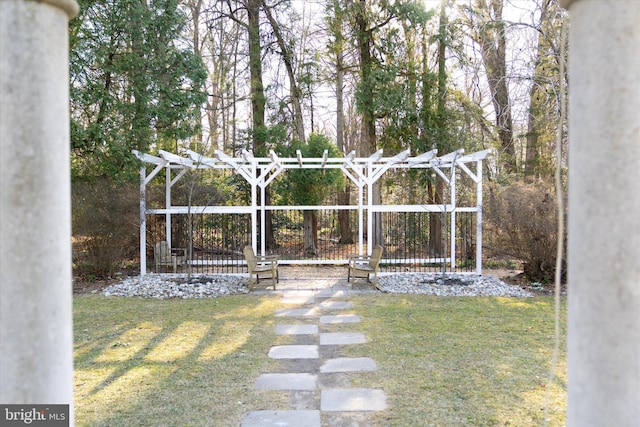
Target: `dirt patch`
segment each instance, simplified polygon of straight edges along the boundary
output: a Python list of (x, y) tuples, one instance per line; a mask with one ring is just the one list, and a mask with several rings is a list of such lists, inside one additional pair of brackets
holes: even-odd
[(73, 294), (87, 294), (100, 293), (109, 286), (119, 282), (123, 280), (122, 276), (117, 278), (95, 279), (90, 279), (83, 277), (74, 277), (73, 282)]

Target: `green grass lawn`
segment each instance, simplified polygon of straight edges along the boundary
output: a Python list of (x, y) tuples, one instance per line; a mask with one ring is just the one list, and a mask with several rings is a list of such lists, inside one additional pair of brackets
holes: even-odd
[[(286, 343), (287, 337), (274, 335), (275, 311), (281, 307), (280, 298), (249, 295), (200, 300), (155, 300), (132, 298), (109, 298), (96, 295), (77, 295), (74, 300), (75, 413), (77, 426), (237, 426), (247, 410), (288, 408), (288, 393), (252, 389), (259, 374), (277, 371), (278, 362), (267, 358), (267, 352), (272, 345)], [(564, 350), (561, 354), (557, 379), (547, 391), (546, 384), (553, 346), (553, 300), (549, 298), (514, 299), (498, 298), (444, 298), (420, 296), (360, 295), (351, 298), (355, 312), (363, 318), (361, 324), (331, 325), (332, 329), (366, 333), (368, 343), (345, 347), (345, 355), (372, 357), (378, 364), (378, 371), (349, 374), (353, 387), (384, 388), (390, 408), (377, 414), (374, 421), (376, 426), (535, 426), (543, 424), (545, 395), (549, 392), (549, 426), (564, 425), (566, 367)], [(561, 349), (565, 348), (563, 332)]]
[[(366, 344), (348, 347), (348, 356), (370, 356), (378, 363), (378, 372), (353, 377), (354, 386), (380, 387), (385, 389), (391, 409), (379, 415), (376, 426), (544, 426), (545, 402), (554, 341), (553, 298), (453, 298), (387, 295), (381, 296), (359, 296), (352, 299), (362, 319), (359, 329), (370, 339)], [(565, 306), (563, 302), (561, 349), (556, 379), (549, 389), (549, 426), (563, 426), (566, 412)]]

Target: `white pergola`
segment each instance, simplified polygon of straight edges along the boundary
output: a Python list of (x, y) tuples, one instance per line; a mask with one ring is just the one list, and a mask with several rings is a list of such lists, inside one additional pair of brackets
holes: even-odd
[[(569, 427), (598, 426), (637, 426), (640, 415), (640, 315), (640, 262), (640, 193), (636, 190), (640, 177), (640, 136), (637, 113), (640, 109), (640, 32), (637, 25), (640, 3), (636, 0), (560, 0), (560, 5), (571, 9), (571, 35), (570, 154), (569, 271), (567, 421)], [(0, 87), (12, 87), (0, 97), (0, 184), (0, 241), (3, 251), (0, 274), (0, 401), (6, 404), (69, 404), (69, 425), (74, 426), (73, 396), (72, 271), (70, 216), (68, 77), (68, 21), (79, 12), (76, 0), (0, 1)]]
[[(252, 223), (251, 242), (254, 250), (258, 250), (258, 223), (264, 236), (266, 210), (330, 210), (350, 209), (358, 211), (358, 241), (360, 255), (364, 253), (364, 219), (366, 213), (367, 243), (368, 252), (373, 246), (373, 214), (384, 212), (437, 212), (451, 215), (449, 257), (442, 259), (414, 259), (410, 262), (449, 263), (451, 270), (456, 269), (456, 227), (455, 216), (457, 212), (473, 212), (477, 215), (476, 228), (476, 272), (480, 275), (482, 267), (482, 162), (491, 150), (485, 150), (466, 155), (462, 149), (438, 157), (436, 149), (413, 157), (408, 149), (392, 157), (384, 157), (382, 149), (368, 157), (357, 157), (354, 151), (343, 157), (328, 157), (327, 150), (322, 157), (313, 158), (305, 157), (298, 151), (296, 157), (282, 158), (272, 151), (269, 157), (255, 157), (251, 152), (243, 151), (240, 157), (232, 157), (217, 149), (213, 158), (188, 149), (183, 156), (161, 150), (157, 156), (134, 151), (135, 155), (145, 163), (154, 165), (154, 169), (148, 174), (145, 166), (140, 167), (140, 244), (141, 274), (146, 274), (146, 215), (166, 215), (166, 238), (171, 246), (171, 216), (178, 214), (250, 214)], [(340, 169), (358, 190), (357, 204), (348, 206), (268, 206), (264, 204), (266, 187), (282, 172), (288, 169)], [(251, 187), (251, 206), (172, 206), (171, 189), (187, 171), (196, 169), (231, 169), (242, 176)], [(398, 205), (374, 205), (373, 200), (373, 186), (391, 168), (398, 169), (420, 168), (433, 170), (450, 189), (450, 200), (441, 204)], [(147, 186), (164, 168), (166, 176), (165, 207), (161, 209), (148, 209), (146, 205)], [(457, 169), (469, 176), (476, 185), (476, 206), (458, 206), (456, 198), (456, 183)], [(282, 263), (300, 263), (311, 264), (325, 261), (292, 261), (282, 260)], [(265, 242), (262, 238), (260, 252), (265, 255)]]

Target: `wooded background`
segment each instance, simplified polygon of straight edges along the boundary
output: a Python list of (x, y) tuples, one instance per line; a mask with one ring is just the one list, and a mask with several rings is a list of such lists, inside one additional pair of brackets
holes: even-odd
[[(161, 149), (178, 153), (186, 147), (210, 156), (218, 148), (233, 156), (244, 148), (264, 157), (271, 149), (280, 154), (306, 143), (312, 134), (320, 134), (334, 143), (339, 154), (354, 151), (365, 157), (382, 148), (387, 156), (409, 148), (414, 155), (437, 148), (440, 155), (462, 148), (470, 152), (491, 148), (495, 150), (483, 170), (489, 195), (485, 207), (487, 252), (494, 261), (522, 262), (525, 272), (534, 280), (552, 279), (556, 246), (554, 172), (558, 160), (566, 177), (566, 158), (557, 159), (556, 143), (566, 144), (566, 118), (560, 118), (560, 90), (568, 86), (567, 75), (560, 75), (562, 27), (568, 25), (567, 13), (553, 0), (417, 0), (114, 0), (102, 1), (78, 0), (82, 11), (70, 24), (70, 89), (74, 240), (74, 266), (77, 274), (93, 277), (108, 275), (134, 261), (138, 248), (138, 162), (130, 150), (154, 153)], [(233, 200), (243, 183), (227, 176), (204, 182), (217, 203)], [(427, 174), (410, 177), (415, 192), (439, 204), (443, 184)], [(383, 180), (375, 192), (374, 203), (382, 203), (385, 196)], [(339, 188), (340, 203), (349, 203), (349, 185)], [(272, 190), (266, 197), (280, 197)]]

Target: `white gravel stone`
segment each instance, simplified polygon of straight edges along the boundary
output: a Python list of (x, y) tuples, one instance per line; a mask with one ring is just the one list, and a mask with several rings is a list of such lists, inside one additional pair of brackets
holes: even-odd
[(171, 276), (158, 274), (148, 274), (144, 276), (130, 277), (119, 283), (108, 287), (103, 290), (102, 294), (106, 296), (118, 296), (152, 298), (162, 299), (177, 298), (187, 299), (192, 298), (207, 298), (238, 294), (245, 294), (249, 292), (248, 281), (246, 277), (227, 275), (213, 275), (209, 276), (199, 275), (193, 275), (190, 283), (186, 283), (186, 275), (175, 275)]
[(442, 296), (492, 296), (515, 297), (530, 297), (535, 295), (517, 286), (510, 285), (493, 276), (486, 276), (474, 274), (448, 274), (444, 275), (435, 273), (401, 273), (378, 277), (378, 288), (384, 292), (398, 294), (420, 294)]
[[(247, 277), (232, 275), (192, 275), (190, 283), (186, 283), (186, 275), (148, 274), (142, 277), (138, 276), (128, 278), (103, 290), (102, 295), (109, 296), (140, 297), (161, 299), (180, 298), (184, 299), (195, 298), (215, 298), (228, 295), (247, 294), (249, 290)], [(485, 276), (473, 274), (446, 274), (443, 278), (442, 274), (430, 273), (397, 273), (378, 277), (378, 287), (382, 292), (396, 294), (420, 294), (442, 296), (491, 296), (514, 297), (530, 297), (534, 294), (519, 287), (505, 283), (493, 276)]]

